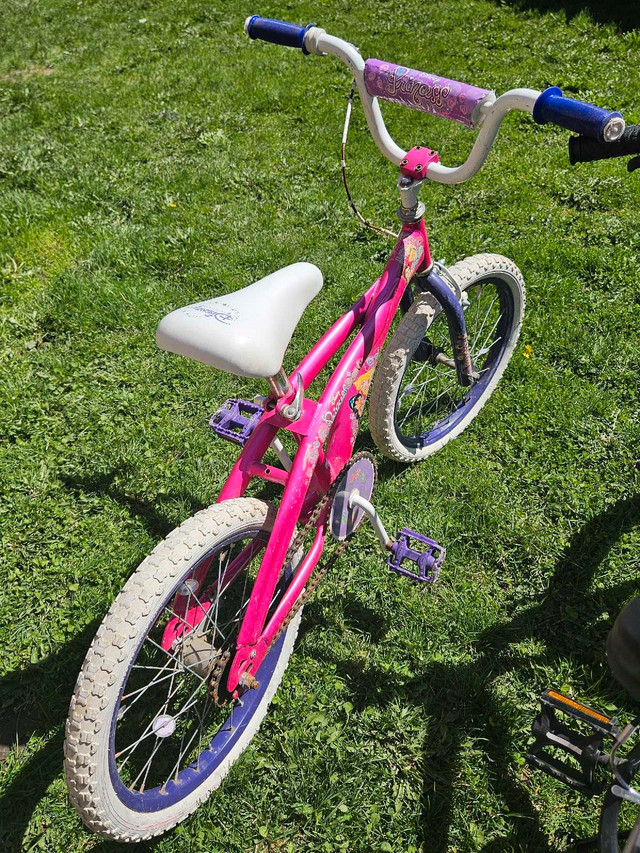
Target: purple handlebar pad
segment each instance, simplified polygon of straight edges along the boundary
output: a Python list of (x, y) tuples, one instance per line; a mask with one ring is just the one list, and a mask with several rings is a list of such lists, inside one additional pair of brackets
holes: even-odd
[(429, 113), (454, 120), (471, 127), (474, 123), (472, 118), (475, 108), (490, 95), (490, 91), (445, 78), (370, 58), (365, 64), (365, 86), (370, 95), (394, 102)]

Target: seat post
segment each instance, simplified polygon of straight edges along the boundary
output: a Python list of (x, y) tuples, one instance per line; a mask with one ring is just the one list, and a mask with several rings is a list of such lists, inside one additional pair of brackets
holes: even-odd
[(287, 395), (291, 392), (291, 386), (286, 375), (281, 367), (279, 371), (276, 375), (268, 377), (267, 380), (271, 392), (276, 399), (278, 399)]

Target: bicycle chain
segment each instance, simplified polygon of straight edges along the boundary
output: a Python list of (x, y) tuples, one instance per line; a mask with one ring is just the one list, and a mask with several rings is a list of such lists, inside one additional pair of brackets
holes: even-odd
[(221, 700), (220, 694), (221, 686), (221, 680), (231, 656), (231, 649), (227, 649), (218, 659), (210, 674), (208, 688), (215, 704), (220, 707), (224, 707), (228, 701), (228, 697), (224, 696)]
[[(366, 458), (373, 464), (373, 491), (377, 482), (377, 464), (375, 458), (366, 451), (360, 451), (352, 456), (340, 471), (324, 497), (316, 504), (310, 517), (298, 534), (293, 539), (287, 551), (278, 579), (278, 583), (282, 580), (286, 567), (292, 563), (295, 555), (302, 546), (309, 531), (316, 526), (325, 509), (333, 500), (343, 477), (351, 466), (361, 459)], [(300, 609), (308, 600), (320, 582), (327, 574), (344, 551), (355, 531), (352, 531), (338, 546), (325, 565), (314, 570), (313, 577), (293, 605), (270, 643), (270, 647), (279, 639)], [(232, 653), (228, 649), (218, 660), (210, 676), (209, 687), (215, 703), (220, 706), (226, 705), (228, 700), (220, 698), (221, 681)]]

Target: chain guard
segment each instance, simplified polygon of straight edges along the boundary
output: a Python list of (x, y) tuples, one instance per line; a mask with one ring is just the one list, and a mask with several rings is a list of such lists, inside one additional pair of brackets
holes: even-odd
[(349, 508), (349, 497), (355, 491), (366, 500), (370, 500), (376, 485), (377, 470), (374, 458), (364, 452), (358, 455), (358, 458), (341, 473), (329, 513), (328, 530), (335, 539), (342, 541), (350, 537), (357, 529), (365, 518), (364, 511), (358, 507)]
[[(353, 455), (340, 471), (325, 496), (318, 502), (309, 519), (300, 532), (292, 541), (284, 561), (280, 577), (295, 555), (303, 546), (305, 538), (311, 530), (315, 529), (324, 511), (330, 509), (340, 486), (350, 469), (361, 460), (367, 459), (373, 467), (373, 481), (372, 492), (377, 480), (377, 464), (374, 457), (366, 451), (362, 451)], [(325, 565), (316, 568), (310, 581), (293, 606), (273, 639), (272, 644), (282, 635), (300, 608), (304, 605), (320, 582), (332, 567), (345, 549), (353, 532), (352, 530), (340, 543)]]

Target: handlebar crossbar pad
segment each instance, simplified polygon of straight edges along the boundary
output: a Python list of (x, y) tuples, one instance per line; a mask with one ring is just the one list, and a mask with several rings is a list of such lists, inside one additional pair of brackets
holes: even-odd
[(259, 39), (272, 43), (301, 49), (303, 53), (308, 54), (304, 41), (307, 30), (316, 25), (301, 26), (274, 19), (265, 18), (255, 15), (247, 19), (245, 26), (246, 33), (252, 39)]
[(562, 92), (557, 86), (546, 89), (537, 99), (533, 111), (533, 119), (540, 124), (552, 123), (569, 130), (582, 134), (600, 142), (606, 142), (605, 130), (610, 121), (615, 118), (623, 119), (619, 112), (611, 112), (591, 104), (562, 96)]
[(621, 138), (613, 142), (600, 142), (585, 136), (569, 137), (569, 157), (572, 165), (579, 162), (587, 162), (624, 156), (640, 154), (640, 125), (634, 125), (626, 128)]
[(374, 59), (368, 59), (365, 64), (365, 84), (369, 95), (397, 103), (435, 115), (454, 120), (473, 128), (477, 122), (477, 110), (493, 93), (489, 91), (435, 75), (415, 70)]

